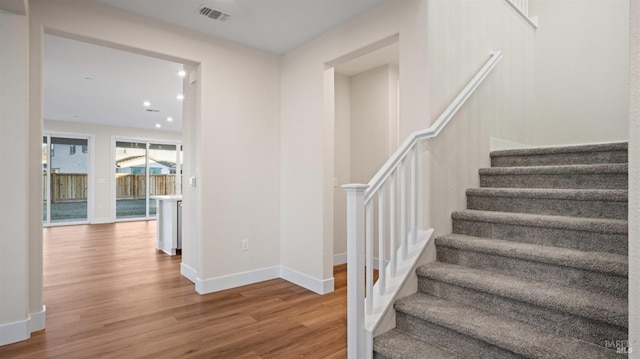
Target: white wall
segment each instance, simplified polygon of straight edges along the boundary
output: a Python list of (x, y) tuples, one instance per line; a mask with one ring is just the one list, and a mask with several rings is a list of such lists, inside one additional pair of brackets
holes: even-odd
[[(491, 51), (502, 50), (504, 57), (492, 73), (437, 138), (425, 144), (423, 195), (427, 204), (426, 213), (422, 227), (434, 227), (437, 234), (449, 233), (451, 229), (450, 212), (466, 208), (465, 190), (479, 185), (478, 168), (489, 166), (490, 137), (494, 137), (518, 143), (530, 143), (532, 138), (530, 113), (533, 89), (534, 43), (535, 32), (502, 1), (430, 0), (428, 4), (428, 91), (424, 94), (427, 105), (425, 112), (431, 122), (437, 117), (488, 59)], [(406, 97), (403, 90), (402, 101)]]
[(346, 263), (346, 236), (347, 232), (346, 223), (346, 193), (339, 185), (351, 182), (351, 129), (350, 114), (351, 110), (350, 106), (351, 102), (350, 97), (350, 77), (336, 73), (335, 78), (335, 144), (334, 142), (335, 150), (334, 173), (335, 180), (334, 193), (334, 222), (333, 243), (334, 263)]
[(397, 100), (397, 70), (388, 64), (350, 77), (351, 123), (350, 139), (351, 143), (351, 183), (368, 183), (397, 147), (397, 142), (394, 136), (397, 125), (397, 117), (393, 114)]
[[(159, 131), (91, 124), (44, 120), (44, 133), (69, 134), (78, 134), (91, 136), (93, 143), (90, 149), (94, 153), (89, 153), (90, 159), (94, 163), (90, 166), (94, 169), (92, 183), (94, 196), (92, 208), (89, 208), (89, 223), (108, 223), (114, 221), (114, 202), (112, 190), (115, 186), (115, 179), (112, 175), (113, 164), (112, 143), (113, 139), (138, 139), (148, 141), (156, 140), (161, 141), (168, 141), (173, 143), (181, 141), (181, 133), (168, 131)], [(77, 154), (81, 152), (78, 148)]]
[[(424, 115), (424, 99), (426, 76), (426, 53), (425, 1), (417, 0), (388, 1), (364, 15), (359, 16), (283, 56), (281, 83), (281, 229), (281, 261), (283, 266), (305, 274), (317, 281), (325, 281), (332, 278), (332, 262), (334, 227), (328, 225), (327, 217), (333, 219), (334, 197), (333, 179), (334, 161), (333, 130), (330, 136), (324, 136), (326, 126), (335, 127), (324, 115), (324, 104), (325, 86), (323, 72), (325, 65), (340, 57), (397, 34), (400, 39), (400, 82), (402, 97), (400, 112), (403, 120), (400, 126), (400, 138), (404, 138), (409, 133), (425, 126), (428, 120)], [(330, 84), (333, 92), (333, 80)]]
[[(27, 97), (28, 91), (28, 40), (29, 32), (27, 16), (6, 12), (0, 8), (0, 46), (3, 50), (0, 59), (0, 134), (0, 161), (3, 165), (5, 175), (0, 180), (0, 186), (5, 189), (3, 196), (3, 203), (0, 207), (0, 227), (2, 231), (0, 238), (0, 252), (3, 256), (0, 267), (0, 345), (26, 339), (32, 331), (42, 329), (45, 315), (41, 315), (40, 324), (30, 321), (32, 315), (37, 315), (43, 310), (42, 297), (42, 270), (38, 273), (30, 273), (30, 265), (36, 268), (41, 268), (41, 255), (29, 256), (28, 200), (29, 196), (28, 183), (29, 144), (28, 109)], [(33, 287), (28, 286), (30, 280), (40, 284)], [(33, 197), (37, 197), (41, 191), (35, 191)]]
[(640, 308), (637, 304), (640, 300), (640, 244), (638, 240), (640, 236), (640, 1), (630, 1), (629, 26), (630, 44), (629, 63), (630, 68), (629, 77), (630, 82), (629, 91), (629, 97), (630, 101), (628, 121), (629, 127), (629, 236), (629, 250), (628, 254), (629, 260), (629, 338), (633, 352), (628, 358), (640, 359)]
[(628, 140), (627, 116), (628, 106), (628, 88), (629, 0), (599, 0), (583, 1), (531, 0), (531, 12), (539, 18), (539, 26), (535, 39), (535, 123), (533, 143), (543, 145), (621, 141)]
[[(271, 268), (279, 264), (279, 111), (279, 56), (213, 38), (98, 4), (75, 0), (37, 1), (31, 3), (31, 87), (35, 89), (30, 95), (31, 121), (34, 127), (41, 123), (41, 87), (42, 29), (54, 34), (82, 39), (127, 50), (132, 50), (186, 64), (196, 71), (197, 83), (185, 85), (185, 93), (195, 93), (195, 98), (184, 100), (191, 108), (184, 110), (192, 115), (185, 123), (183, 145), (190, 150), (185, 151), (185, 178), (197, 177), (197, 187), (185, 186), (183, 226), (196, 229), (188, 232), (183, 244), (192, 246), (186, 249), (192, 279), (197, 281), (197, 291), (206, 292), (222, 289), (229, 285), (236, 285), (243, 280), (254, 281), (274, 274)], [(241, 251), (241, 239), (250, 239), (250, 251)], [(40, 184), (35, 181), (30, 185), (33, 192)], [(31, 144), (37, 143), (34, 135)], [(99, 179), (107, 174), (98, 174)]]

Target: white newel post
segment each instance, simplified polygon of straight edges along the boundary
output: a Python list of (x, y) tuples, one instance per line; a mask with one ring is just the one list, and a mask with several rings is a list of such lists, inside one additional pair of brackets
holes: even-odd
[(366, 352), (366, 334), (364, 328), (365, 300), (365, 292), (364, 288), (365, 280), (364, 276), (365, 268), (364, 264), (365, 238), (365, 209), (364, 204), (365, 192), (368, 186), (363, 184), (350, 184), (342, 186), (347, 193), (347, 334), (348, 358), (357, 359), (371, 357)]

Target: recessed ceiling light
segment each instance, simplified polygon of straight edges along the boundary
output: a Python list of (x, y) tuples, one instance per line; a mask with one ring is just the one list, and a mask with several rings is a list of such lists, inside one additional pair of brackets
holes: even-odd
[(184, 99), (184, 95), (183, 94), (179, 94), (175, 97), (179, 100), (183, 100)]
[(186, 75), (186, 71), (182, 70), (181, 70), (177, 72), (178, 76), (183, 77), (183, 79)]
[(152, 104), (148, 101), (144, 101), (143, 104), (143, 106), (148, 107)]
[(160, 128), (161, 126), (161, 124), (157, 123), (155, 126), (156, 128)]
[(168, 122), (172, 122), (173, 120), (173, 118), (171, 117), (167, 117), (167, 119), (166, 119)]

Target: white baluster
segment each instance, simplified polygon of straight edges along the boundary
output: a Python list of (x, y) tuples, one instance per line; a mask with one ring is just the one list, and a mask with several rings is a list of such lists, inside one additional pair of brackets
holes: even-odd
[(379, 294), (384, 295), (386, 291), (386, 272), (385, 267), (386, 255), (385, 251), (386, 243), (386, 230), (385, 226), (386, 218), (385, 211), (386, 213), (386, 196), (385, 192), (386, 188), (386, 183), (383, 183), (379, 190), (378, 195), (378, 234), (379, 240), (378, 267), (379, 279), (378, 277), (379, 289)]
[(397, 168), (390, 174), (390, 205), (389, 203), (390, 211), (390, 238), (389, 242), (390, 260), (390, 273), (391, 277), (395, 277), (397, 270), (397, 249), (396, 245), (397, 241), (397, 215), (396, 211), (397, 183)]
[(365, 250), (364, 215), (364, 199), (365, 191), (368, 186), (360, 184), (343, 185), (343, 187), (347, 193), (347, 281), (348, 321), (347, 325), (348, 353), (348, 358), (359, 358), (366, 357), (366, 334), (364, 328), (364, 298), (365, 294), (364, 289), (364, 258), (363, 254)]
[(414, 147), (412, 156), (411, 169), (412, 190), (411, 197), (412, 202), (411, 225), (411, 238), (414, 245), (417, 243), (418, 214), (418, 146), (417, 143)]
[(401, 238), (402, 258), (404, 260), (406, 260), (408, 254), (407, 217), (406, 213), (407, 209), (407, 178), (406, 161), (402, 160), (400, 164), (401, 171), (399, 172), (400, 178), (400, 234)]
[(365, 237), (366, 259), (365, 270), (366, 268), (366, 285), (365, 310), (366, 314), (371, 314), (373, 310), (373, 272), (374, 268), (373, 251), (373, 237), (372, 233), (373, 225), (373, 206), (371, 202), (365, 204), (365, 212), (366, 216), (365, 223)]

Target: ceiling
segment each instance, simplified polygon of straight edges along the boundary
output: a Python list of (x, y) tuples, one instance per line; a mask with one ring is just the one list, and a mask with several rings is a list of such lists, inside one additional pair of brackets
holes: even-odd
[[(44, 100), (43, 105), (44, 119), (52, 120), (101, 124), (116, 126), (175, 131), (182, 131), (182, 101), (177, 99), (177, 95), (182, 93), (182, 79), (178, 74), (184, 65), (176, 63), (51, 35), (45, 35), (43, 73)], [(146, 101), (151, 102), (149, 107), (142, 105)], [(173, 122), (167, 121), (167, 117), (171, 117)]]
[[(283, 54), (338, 25), (380, 4), (384, 0), (134, 0), (91, 0), (210, 35), (278, 54)], [(223, 22), (211, 19), (198, 13), (201, 5), (229, 14), (230, 18)]]
[[(177, 63), (51, 35), (44, 35), (44, 119), (171, 131), (182, 131), (182, 103), (176, 97), (182, 90), (182, 79), (177, 74), (182, 68), (182, 64)], [(314, 38), (333, 27), (379, 4), (384, 0), (131, 0), (91, 0), (211, 35), (279, 54), (284, 53)], [(397, 44), (375, 51), (371, 54), (336, 67), (336, 72), (350, 76), (387, 63), (397, 63), (398, 49)], [(209, 19), (197, 13), (201, 4), (229, 14), (230, 18), (224, 22)], [(152, 103), (148, 108), (143, 105), (144, 100)], [(171, 117), (174, 121), (168, 122), (167, 117)]]

